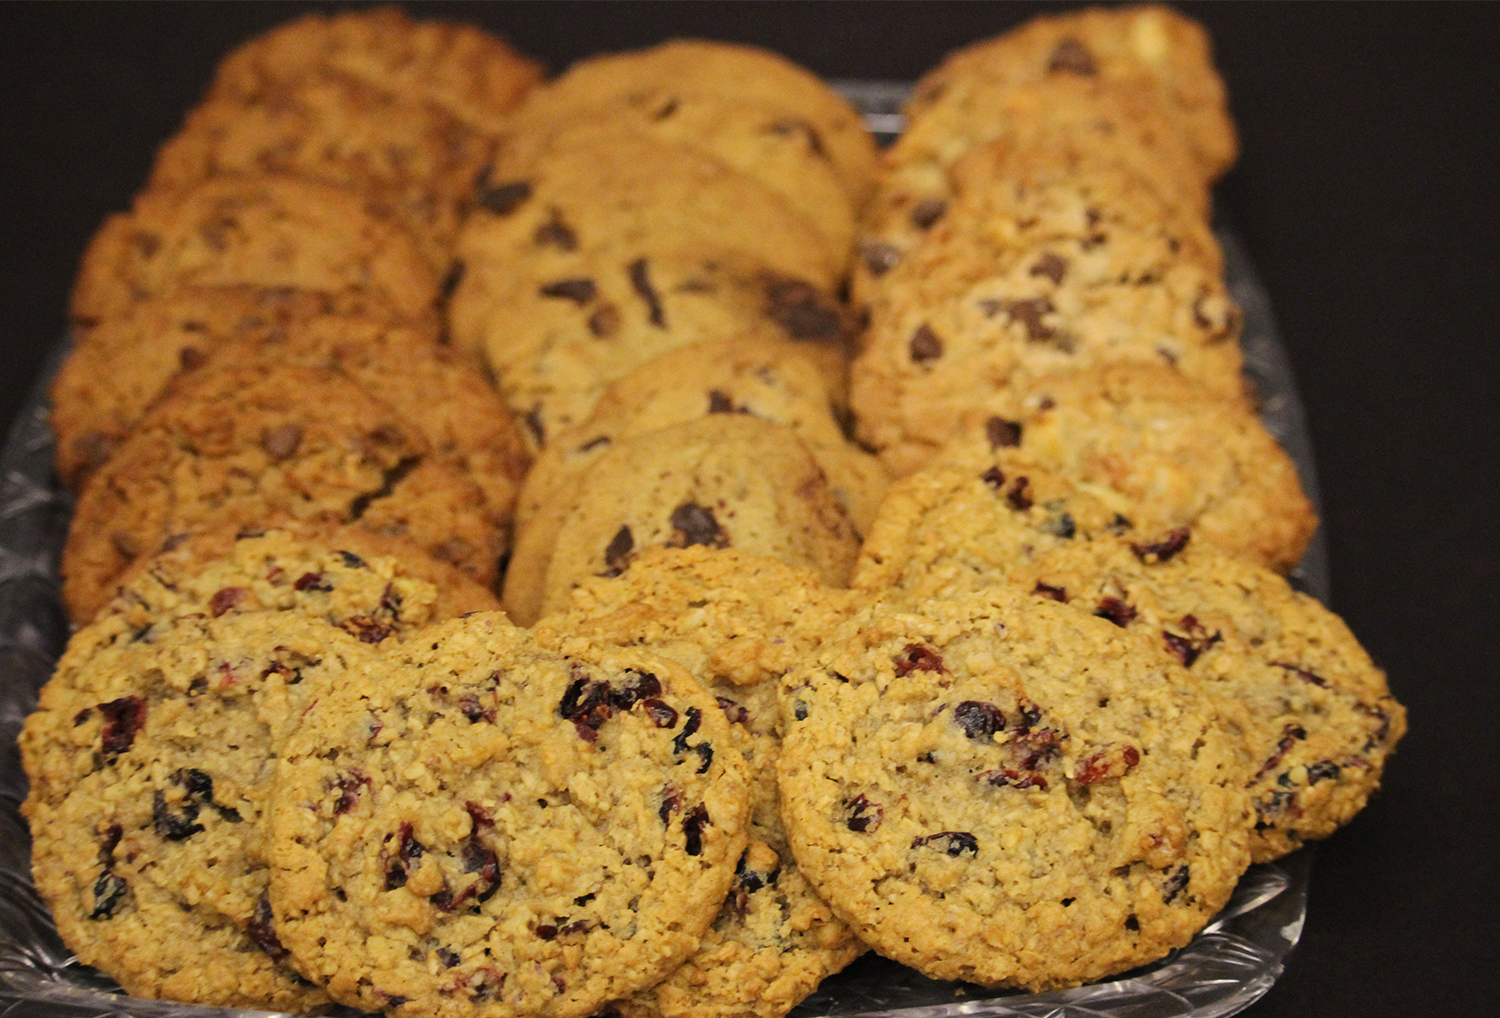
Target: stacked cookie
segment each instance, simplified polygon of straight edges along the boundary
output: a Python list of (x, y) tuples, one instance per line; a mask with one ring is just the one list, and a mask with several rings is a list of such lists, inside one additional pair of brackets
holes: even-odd
[(568, 591), (586, 576), (620, 572), (643, 549), (656, 545), (732, 547), (815, 568), (828, 584), (843, 584), (886, 481), (883, 470), (840, 432), (852, 319), (836, 298), (852, 255), (855, 218), (869, 191), (875, 149), (856, 112), (816, 77), (765, 50), (679, 40), (647, 50), (585, 60), (534, 93), (515, 113), (483, 177), (460, 239), (462, 274), (448, 311), (455, 344), (481, 353), (539, 460), (520, 501), (516, 547), (505, 582), (505, 607), (522, 624), (565, 606)]
[(78, 509), (63, 559), (64, 598), (74, 621), (85, 621), (107, 601), (124, 570), (165, 543), (213, 527), (239, 528), (297, 521), (354, 523), (378, 535), (411, 539), (414, 551), (455, 563), (479, 583), (494, 584), (508, 544), (510, 515), (527, 458), (516, 428), (477, 365), (443, 345), (439, 309), (471, 183), (489, 159), (499, 121), (540, 74), (501, 41), (468, 26), (410, 20), (393, 8), (300, 19), (246, 45), (225, 59), (207, 97), (165, 147), (130, 212), (110, 217), (90, 244), (71, 300), (74, 349), (52, 387), (60, 476), (78, 491)]

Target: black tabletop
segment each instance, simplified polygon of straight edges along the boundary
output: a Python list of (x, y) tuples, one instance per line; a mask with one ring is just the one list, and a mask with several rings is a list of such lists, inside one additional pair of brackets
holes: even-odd
[[(1332, 603), (1388, 671), (1395, 694), (1410, 707), (1411, 730), (1388, 768), (1384, 790), (1354, 822), (1318, 849), (1305, 933), (1280, 982), (1246, 1013), (1258, 1017), (1494, 1014), (1493, 970), (1500, 965), (1500, 889), (1494, 801), (1500, 782), (1500, 664), (1500, 597), (1500, 124), (1500, 5), (1189, 5), (1184, 7), (1210, 27), (1241, 131), (1243, 155), (1216, 193), (1219, 205), (1240, 233), (1269, 290), (1308, 410), (1321, 485), (1333, 580)], [(230, 45), (303, 9), (293, 4), (2, 6), (0, 20), (0, 427), (7, 426), (63, 329), (66, 296), (83, 246), (106, 212), (123, 208), (144, 178), (154, 147), (172, 133)], [(1003, 30), (1043, 7), (988, 3), (807, 3), (661, 4), (548, 2), (418, 7), (481, 22), (556, 69), (589, 52), (645, 45), (677, 34), (767, 44), (828, 77), (912, 79), (956, 45)]]

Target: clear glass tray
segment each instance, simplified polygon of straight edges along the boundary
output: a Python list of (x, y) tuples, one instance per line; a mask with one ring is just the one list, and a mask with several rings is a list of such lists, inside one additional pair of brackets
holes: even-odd
[[(26, 405), (20, 410), (0, 458), (0, 1009), (0, 1014), (69, 1018), (124, 1015), (182, 1018), (260, 1014), (126, 997), (108, 977), (77, 963), (62, 942), (30, 879), (30, 835), (17, 809), (27, 789), (15, 741), (68, 637), (68, 626), (58, 598), (57, 564), (73, 505), (53, 475), (53, 441), (47, 422), (46, 386), (67, 351), (61, 342)], [(953, 1018), (960, 1016), (1031, 1016), (1035, 1018), (1207, 1018), (1237, 1013), (1264, 994), (1279, 976), (1304, 924), (1312, 852), (1305, 849), (1276, 863), (1255, 866), (1243, 877), (1229, 906), (1186, 947), (1161, 961), (1104, 983), (1040, 994), (1002, 994), (972, 985), (936, 982), (872, 954), (858, 960), (795, 1010), (792, 1017)], [(1304, 487), (1316, 504), (1317, 490), (1304, 414), (1264, 289), (1233, 232), (1220, 224), (1229, 288), (1245, 313), (1242, 341), (1247, 369), (1263, 396), (1262, 418), (1298, 464)], [(899, 104), (909, 87), (902, 82), (835, 82), (861, 108), (876, 135), (890, 137), (900, 130)], [(1325, 545), (1320, 533), (1293, 577), (1299, 587), (1326, 601), (1328, 588)]]

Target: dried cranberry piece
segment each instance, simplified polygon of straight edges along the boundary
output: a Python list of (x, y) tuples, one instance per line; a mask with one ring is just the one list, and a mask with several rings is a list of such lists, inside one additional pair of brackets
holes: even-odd
[(476, 723), (482, 720), (490, 722), (494, 722), (496, 714), (494, 709), (484, 707), (477, 693), (473, 692), (466, 692), (459, 697), (458, 702), (459, 709), (465, 718), (472, 723)]
[(659, 697), (662, 691), (661, 683), (653, 673), (645, 672), (627, 671), (628, 677), (620, 689), (610, 694), (611, 703), (619, 710), (630, 710), (637, 702)]
[(1194, 615), (1188, 614), (1183, 616), (1179, 623), (1180, 627), (1186, 631), (1186, 636), (1163, 629), (1162, 634), (1168, 650), (1186, 667), (1190, 667), (1205, 650), (1222, 640), (1221, 634), (1215, 631), (1211, 636)]
[(339, 551), (338, 553), (346, 566), (350, 568), (368, 568), (366, 563), (360, 556), (348, 551)]
[(701, 710), (696, 707), (689, 707), (686, 711), (687, 720), (682, 731), (674, 738), (673, 743), (674, 753), (683, 754), (689, 750), (687, 739), (698, 731), (701, 726), (702, 718)]
[(578, 239), (576, 234), (561, 218), (557, 211), (553, 210), (551, 217), (534, 232), (534, 241), (539, 246), (554, 246), (564, 251), (575, 251), (578, 246)]
[(746, 707), (726, 697), (717, 695), (716, 699), (719, 706), (731, 723), (736, 723), (744, 725), (749, 725), (750, 715)]
[(93, 887), (95, 906), (89, 916), (90, 920), (96, 920), (112, 918), (115, 909), (126, 894), (128, 887), (124, 879), (106, 869), (98, 877)]
[(211, 597), (209, 604), (210, 613), (212, 617), (216, 618), (220, 617), (237, 606), (248, 592), (244, 587), (227, 587), (219, 590)]
[(964, 731), (967, 738), (975, 740), (990, 740), (996, 732), (1003, 730), (1005, 726), (1005, 718), (999, 706), (984, 702), (968, 700), (961, 702), (955, 706), (953, 714), (954, 720)]
[(1031, 508), (1034, 503), (1034, 499), (1029, 486), (1029, 478), (1022, 476), (1015, 479), (1006, 495), (1006, 500), (1014, 511), (1023, 512)]
[(1138, 612), (1134, 607), (1119, 598), (1112, 596), (1107, 596), (1101, 599), (1094, 613), (1096, 617), (1104, 618), (1119, 627), (1126, 628), (1137, 616)]
[(1296, 742), (1306, 738), (1306, 731), (1302, 726), (1294, 724), (1288, 724), (1284, 726), (1282, 735), (1273, 754), (1264, 762), (1250, 783), (1252, 784), (1274, 769), (1289, 751), (1294, 747)]
[(289, 953), (276, 936), (274, 928), (274, 918), (268, 894), (262, 894), (256, 904), (253, 916), (247, 926), (246, 931), (253, 943), (274, 961), (281, 961), (288, 957)]
[(1076, 39), (1070, 37), (1062, 39), (1055, 47), (1048, 62), (1048, 73), (1064, 72), (1083, 76), (1095, 76), (1098, 72), (1094, 58), (1088, 49)]
[(303, 437), (303, 429), (295, 424), (287, 424), (274, 428), (266, 429), (261, 436), (261, 446), (272, 459), (282, 461), (294, 456), (299, 448)]
[(458, 965), (461, 961), (461, 957), (458, 952), (445, 948), (436, 948), (436, 955), (445, 967), (452, 968)]
[(599, 338), (606, 338), (614, 334), (620, 327), (622, 318), (618, 308), (611, 302), (605, 301), (600, 303), (590, 315), (587, 321), (587, 325), (592, 335)]
[(632, 288), (645, 303), (648, 310), (648, 320), (659, 329), (667, 329), (664, 310), (659, 297), (650, 280), (648, 263), (645, 258), (639, 258), (629, 264), (627, 270)]
[(976, 837), (969, 832), (955, 831), (947, 831), (931, 835), (915, 838), (912, 843), (913, 848), (923, 847), (941, 841), (945, 841), (947, 845), (941, 846), (947, 855), (951, 857), (957, 857), (966, 852), (977, 855), (978, 845)]
[(1328, 779), (1337, 780), (1342, 772), (1339, 765), (1329, 760), (1325, 760), (1307, 766), (1307, 782), (1309, 786), (1315, 785), (1318, 781)]
[(523, 420), (538, 446), (545, 445), (545, 425), (541, 415), (541, 406), (540, 401), (528, 411)]
[(867, 270), (875, 277), (883, 276), (900, 262), (902, 253), (900, 249), (888, 243), (876, 242), (867, 242), (861, 245), (860, 256)]
[[(153, 795), (153, 823), (156, 833), (165, 840), (180, 841), (205, 830), (204, 826), (196, 822), (203, 803), (212, 803), (212, 778), (204, 772), (194, 769), (179, 769), (169, 776), (169, 781), (184, 788), (187, 793), (176, 813), (167, 802), (165, 790), (157, 789)], [(228, 810), (233, 822), (239, 822), (240, 818), (237, 812)]]
[(377, 620), (367, 615), (355, 615), (340, 621), (336, 626), (363, 642), (369, 644), (377, 644), (397, 632), (395, 625)]
[(729, 545), (728, 535), (724, 533), (711, 510), (692, 502), (686, 502), (675, 508), (668, 519), (674, 531), (672, 538), (667, 542), (668, 546), (680, 548), (698, 546), (721, 548)]
[(597, 288), (593, 280), (586, 278), (569, 278), (541, 286), (538, 292), (543, 297), (569, 300), (580, 306), (587, 304), (597, 295)]
[(845, 799), (842, 804), (847, 814), (845, 822), (849, 830), (861, 833), (872, 833), (878, 829), (883, 819), (883, 807), (869, 799), (862, 793), (852, 799)]
[(634, 548), (633, 536), (628, 525), (622, 525), (608, 544), (604, 552), (604, 558), (607, 569), (602, 575), (608, 577), (618, 576), (628, 568)]
[(132, 695), (96, 705), (105, 720), (102, 731), (102, 752), (108, 756), (114, 756), (129, 750), (137, 733), (144, 725), (147, 704), (141, 697)]
[[(482, 806), (471, 801), (465, 801), (465, 810), (469, 814), (476, 829), (483, 827), (490, 827), (494, 825), (494, 819)], [(508, 794), (505, 798), (509, 798)]]
[(334, 804), (333, 811), (334, 815), (342, 815), (348, 812), (358, 803), (360, 785), (373, 787), (371, 779), (359, 769), (353, 769), (350, 773), (339, 777), (331, 787), (339, 789), (339, 795)]
[(930, 197), (919, 200), (912, 208), (910, 214), (910, 222), (919, 229), (925, 231), (935, 224), (947, 212), (947, 202), (940, 198)]
[(1143, 543), (1131, 543), (1131, 549), (1143, 563), (1152, 564), (1167, 562), (1187, 546), (1190, 536), (1190, 528), (1180, 527), (1169, 531), (1160, 541)]
[(1005, 482), (1006, 478), (1002, 470), (997, 466), (991, 466), (981, 475), (981, 479), (989, 486), (997, 491), (1001, 490)]
[(1301, 679), (1321, 688), (1329, 688), (1330, 684), (1326, 679), (1310, 671), (1289, 663), (1272, 662), (1271, 666), (1291, 672)]
[(1188, 886), (1190, 879), (1190, 867), (1185, 864), (1176, 869), (1163, 883), (1162, 890), (1163, 903), (1169, 904)]
[(1036, 277), (1044, 277), (1048, 279), (1055, 285), (1060, 285), (1066, 273), (1068, 266), (1067, 260), (1054, 253), (1048, 252), (1041, 257), (1029, 270), (1029, 275)]
[(709, 390), (708, 396), (709, 414), (716, 414), (735, 413), (748, 415), (749, 411), (746, 407), (736, 405), (728, 394), (718, 389)]
[(682, 809), (682, 792), (673, 785), (668, 785), (664, 788), (662, 802), (657, 813), (665, 826), (670, 823), (670, 817)]
[(1137, 765), (1140, 759), (1139, 751), (1133, 746), (1127, 745), (1122, 748), (1113, 746), (1100, 750), (1078, 762), (1075, 770), (1074, 779), (1081, 784), (1088, 785), (1109, 779), (1122, 777)]
[(684, 816), (683, 823), (683, 828), (685, 840), (685, 850), (689, 856), (702, 855), (702, 837), (703, 829), (711, 823), (706, 805), (701, 802)]
[(113, 824), (107, 830), (104, 839), (101, 843), (99, 856), (101, 864), (107, 869), (111, 868), (113, 861), (113, 853), (123, 837), (123, 827), (119, 824)]
[(1007, 420), (998, 416), (992, 416), (987, 419), (985, 427), (988, 441), (992, 450), (1003, 448), (1019, 446), (1023, 430), (1021, 422)]
[(331, 584), (325, 582), (322, 572), (306, 572), (293, 583), (295, 591), (305, 591), (328, 592), (333, 589)]
[(503, 216), (511, 214), (533, 194), (531, 183), (524, 181), (516, 181), (495, 185), (488, 184), (487, 173), (482, 180), (476, 196), (477, 203), (489, 212)]
[(1013, 787), (1019, 789), (1037, 788), (1045, 792), (1049, 786), (1047, 780), (1043, 775), (1032, 772), (1023, 773), (1015, 769), (1000, 769), (981, 773), (977, 778), (994, 787)]
[(642, 701), (642, 707), (655, 726), (659, 728), (670, 728), (675, 727), (678, 717), (677, 710), (661, 700), (655, 698)]
[[(1035, 727), (1041, 721), (1042, 713), (1038, 705), (1027, 700), (1020, 700), (1018, 704), (1019, 715), (1016, 727), (1020, 732), (1025, 732)], [(1056, 742), (1055, 735), (1048, 730), (1048, 734), (1053, 736), (1053, 741)]]
[(1042, 581), (1037, 581), (1032, 593), (1036, 595), (1048, 598), (1061, 603), (1066, 603), (1067, 597), (1065, 588), (1048, 584)]
[(1006, 745), (1022, 770), (1034, 770), (1042, 764), (1061, 754), (1061, 738), (1059, 733), (1049, 728), (1037, 728), (1029, 726), (1025, 729), (1017, 729), (1018, 734)]
[(925, 322), (916, 329), (909, 343), (909, 353), (912, 361), (919, 364), (923, 364), (942, 356), (944, 348), (942, 341), (934, 331)]
[(932, 648), (916, 643), (909, 643), (903, 649), (902, 653), (895, 658), (895, 674), (903, 677), (914, 671), (937, 672), (946, 672), (942, 657)]

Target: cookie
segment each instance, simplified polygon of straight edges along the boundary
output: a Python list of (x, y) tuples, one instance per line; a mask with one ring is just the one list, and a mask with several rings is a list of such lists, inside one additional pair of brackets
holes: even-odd
[(787, 727), (779, 768), (783, 816), (799, 866), (822, 897), (872, 948), (933, 978), (1038, 990), (1087, 982), (1146, 963), (1187, 942), (1224, 905), (1249, 861), (1245, 747), (1224, 725), (1213, 703), (1179, 667), (1108, 623), (1005, 588), (963, 598), (931, 601), (906, 611), (875, 602), (830, 634), (814, 658), (782, 681), (782, 715)]
[(723, 341), (688, 344), (642, 365), (607, 388), (587, 422), (561, 435), (541, 452), (527, 476), (517, 510), (517, 527), (523, 527), (550, 502), (553, 492), (619, 442), (641, 434), (716, 414), (747, 415), (784, 425), (796, 432), (822, 467), (830, 485), (857, 532), (863, 533), (873, 518), (889, 480), (877, 460), (848, 442), (835, 420), (840, 402), (798, 344), (779, 341)]
[(465, 244), (466, 271), (449, 307), (455, 345), (482, 352), (512, 413), (525, 423), (532, 449), (543, 449), (552, 437), (585, 421), (608, 386), (645, 363), (689, 344), (707, 341), (789, 340), (817, 364), (840, 399), (847, 386), (849, 344), (855, 329), (852, 317), (838, 301), (809, 282), (779, 273), (745, 255), (712, 245), (658, 250), (636, 256), (574, 252), (536, 261), (501, 255), (504, 249), (480, 222), (470, 220)]
[(766, 185), (818, 231), (835, 266), (846, 266), (853, 249), (856, 213), (853, 200), (810, 124), (785, 109), (735, 97), (680, 89), (665, 81), (655, 87), (619, 96), (600, 96), (598, 106), (585, 106), (562, 85), (555, 101), (552, 86), (534, 91), (512, 121), (512, 126), (500, 144), (507, 164), (530, 165), (550, 146), (574, 144), (583, 139), (643, 135), (710, 155)]
[(640, 551), (651, 546), (732, 548), (815, 570), (829, 585), (845, 586), (859, 546), (854, 530), (811, 453), (791, 429), (747, 416), (718, 414), (641, 435), (615, 445), (558, 491), (548, 511), (519, 531), (505, 581), (503, 603), (521, 625), (566, 605), (570, 589), (585, 577), (622, 573)]
[(153, 190), (177, 190), (214, 176), (263, 173), (290, 174), (349, 188), (369, 197), (421, 241), (428, 258), (442, 273), (450, 262), (463, 202), (468, 199), (474, 179), (490, 158), (492, 142), (438, 106), (381, 91), (352, 76), (326, 70), (291, 82), (270, 82), (259, 94), (210, 100), (190, 111), (181, 130), (158, 151), (146, 188)]
[(1089, 165), (1051, 154), (1018, 153), (1006, 162), (1016, 173), (1002, 185), (971, 195), (931, 232), (923, 246), (891, 270), (870, 310), (870, 326), (851, 371), (851, 399), (862, 438), (897, 477), (920, 467), (956, 430), (959, 422), (1001, 392), (1040, 377), (1109, 363), (1140, 362), (1167, 365), (1228, 399), (1242, 396), (1239, 314), (1212, 259), (1199, 253), (1215, 246), (1202, 225), (1171, 214), (1129, 173), (1108, 163)]
[(981, 424), (977, 419), (939, 453), (934, 462), (979, 473), (992, 466), (1021, 469), (1019, 458), (1038, 465), (1103, 499), (1144, 533), (1190, 526), (1195, 536), (1233, 554), (1286, 573), (1299, 562), (1317, 526), (1317, 517), (1298, 480), (1296, 466), (1244, 402), (1222, 399), (1162, 365), (1116, 365), (1050, 378), (999, 395)]
[(473, 612), (499, 610), (495, 595), (449, 564), (434, 559), (410, 541), (397, 537), (382, 537), (349, 526), (305, 525), (263, 531), (208, 530), (183, 536), (162, 553), (137, 562), (119, 580), (120, 593), (100, 613), (120, 615), (136, 631), (189, 612), (206, 612), (215, 617), (229, 612), (293, 610), (336, 626), (366, 643), (378, 643), (392, 635), (400, 637), (435, 622)]
[(652, 984), (693, 951), (729, 886), (745, 844), (748, 797), (744, 764), (730, 744), (728, 720), (690, 675), (662, 658), (574, 639), (546, 646), (492, 614), (480, 614), (431, 630), (429, 638), (388, 651), (380, 665), (312, 705), (283, 749), (271, 813), (272, 906), (278, 935), (302, 970), (341, 1003), (400, 1015), (590, 1016), (605, 1002)]
[(802, 132), (810, 148), (822, 154), (838, 173), (857, 211), (868, 196), (877, 155), (874, 143), (857, 110), (821, 79), (778, 54), (742, 44), (679, 38), (647, 49), (593, 57), (577, 62), (548, 86), (545, 104), (557, 120), (573, 117), (581, 111), (615, 103), (639, 105), (659, 111), (669, 96), (705, 96), (714, 100), (752, 103), (785, 111), (787, 131)]
[(328, 316), (390, 323), (420, 334), (429, 346), (439, 343), (437, 318), (405, 322), (387, 304), (367, 294), (330, 295), (307, 291), (237, 286), (213, 288), (182, 288), (136, 302), (125, 313), (73, 331), (73, 345), (52, 382), (50, 422), (56, 436), (57, 473), (75, 491), (119, 446), (147, 407), (179, 372), (200, 367), (218, 347), (244, 338), (267, 342)]
[(405, 317), (416, 318), (430, 312), (439, 295), (441, 277), (409, 233), (356, 192), (287, 175), (219, 176), (180, 191), (148, 192), (138, 195), (130, 212), (110, 216), (87, 246), (72, 295), (71, 318), (86, 324), (129, 312), (135, 302), (185, 286), (251, 285), (266, 288), (287, 288), (337, 295), (372, 293)]
[(826, 977), (848, 965), (865, 948), (816, 895), (798, 871), (781, 824), (775, 770), (780, 743), (777, 731), (777, 686), (780, 676), (811, 655), (824, 634), (849, 615), (854, 603), (850, 593), (825, 587), (815, 573), (735, 550), (698, 548), (646, 550), (620, 578), (590, 578), (573, 591), (567, 612), (538, 624), (620, 645), (638, 647), (683, 664), (714, 697), (730, 720), (735, 743), (748, 762), (752, 779), (751, 841), (737, 867), (736, 880), (697, 953), (661, 983), (612, 1005), (626, 1016), (751, 1015), (778, 1018), (792, 1009)]
[(491, 133), (500, 131), (506, 115), (544, 75), (541, 66), (517, 52), (503, 40), (471, 24), (410, 18), (399, 7), (389, 6), (327, 15), (310, 13), (242, 44), (219, 63), (208, 101), (229, 97), (250, 101), (279, 84), (299, 81), (331, 69), (408, 102), (430, 103), (479, 130)]
[(1159, 651), (1176, 659), (1235, 715), (1249, 741), (1256, 768), (1246, 783), (1254, 807), (1253, 859), (1268, 861), (1330, 834), (1352, 818), (1378, 788), (1386, 760), (1406, 729), (1405, 710), (1390, 693), (1385, 677), (1340, 618), (1266, 568), (1223, 555), (1181, 530), (1181, 545), (1123, 540), (1084, 541), (1047, 553), (1012, 573), (1011, 582), (1108, 620), (1155, 642)]
[(503, 525), (489, 514), (481, 490), (434, 453), (418, 427), (334, 371), (288, 365), (198, 371), (158, 404), (80, 494), (61, 565), (64, 602), (75, 621), (85, 621), (112, 595), (117, 574), (176, 534), (213, 526), (265, 528), (285, 519), (353, 523), (381, 535), (406, 535), (435, 557), (456, 564), (479, 583), (492, 584), (504, 543)]
[(270, 785), (274, 743), (325, 683), (338, 683), (368, 647), (330, 625), (290, 612), (197, 612), (165, 616), (141, 629), (122, 613), (108, 613), (75, 634), (23, 731), (20, 748), (31, 785), (23, 810), (33, 834), (33, 876), (64, 940), (82, 962), (103, 969), (134, 996), (261, 1010), (307, 1012), (325, 1009), (331, 1001), (291, 966), (268, 907), (268, 876), (256, 827)]

